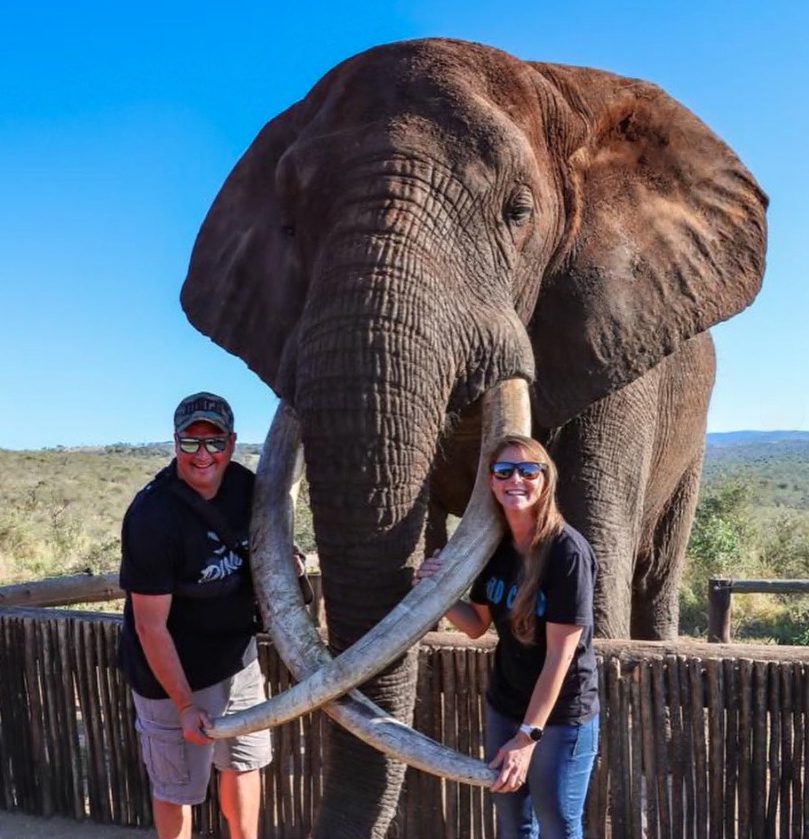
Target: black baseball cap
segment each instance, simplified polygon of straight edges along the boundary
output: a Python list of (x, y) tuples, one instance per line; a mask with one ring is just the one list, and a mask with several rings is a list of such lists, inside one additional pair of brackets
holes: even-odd
[(174, 414), (174, 424), (176, 433), (180, 433), (196, 422), (204, 421), (212, 424), (229, 435), (233, 432), (234, 419), (232, 410), (227, 402), (223, 397), (207, 392), (201, 392), (186, 397), (178, 405)]

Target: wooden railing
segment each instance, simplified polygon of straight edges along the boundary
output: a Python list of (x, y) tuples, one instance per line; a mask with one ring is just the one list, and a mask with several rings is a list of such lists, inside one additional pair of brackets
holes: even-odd
[(708, 584), (709, 614), (709, 625), (708, 640), (712, 643), (731, 643), (731, 593), (802, 594), (809, 594), (809, 580), (801, 579), (766, 580), (761, 579), (743, 580), (736, 580), (728, 578), (710, 578)]
[(118, 573), (95, 574), (88, 572), (74, 575), (55, 577), (10, 585), (0, 586), (0, 608), (62, 606), (90, 603), (105, 602), (125, 597), (118, 584)]
[[(589, 839), (770, 837), (780, 839), (809, 836), (809, 649), (710, 645), (686, 641), (675, 644), (597, 641), (601, 703), (601, 748), (588, 797), (586, 825)], [(121, 621), (117, 616), (37, 609), (0, 609), (0, 807), (45, 815), (57, 814), (112, 824), (151, 825), (148, 783), (138, 752), (130, 695), (114, 663)], [(482, 757), (484, 689), (491, 663), (492, 639), (470, 642), (453, 633), (433, 634), (420, 647), (415, 727), (432, 737), (468, 753)], [(274, 730), (274, 761), (263, 773), (262, 837), (307, 837), (322, 790), (324, 717), (317, 712)], [(448, 782), (410, 768), (389, 837), (481, 839), (495, 835), (491, 796), (486, 790)], [(207, 803), (194, 809), (195, 828), (203, 835), (226, 835), (216, 801), (214, 778)], [(268, 642), (260, 643), (260, 658), (270, 689), (276, 694), (291, 682), (287, 672)]]

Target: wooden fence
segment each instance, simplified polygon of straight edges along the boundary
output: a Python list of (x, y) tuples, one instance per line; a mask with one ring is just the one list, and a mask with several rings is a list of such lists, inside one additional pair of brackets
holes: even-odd
[(709, 620), (708, 641), (716, 643), (729, 643), (731, 635), (731, 593), (802, 594), (809, 594), (809, 580), (799, 579), (764, 580), (760, 579), (737, 580), (726, 578), (711, 578), (708, 582)]
[[(705, 839), (809, 837), (809, 649), (787, 648), (597, 641), (602, 705), (600, 753), (587, 804), (587, 836), (591, 839), (631, 839), (643, 837)], [(120, 623), (117, 616), (29, 609), (0, 610), (0, 806), (45, 815), (58, 814), (107, 823), (147, 826), (151, 824), (148, 783), (139, 757), (130, 696), (114, 664)], [(415, 726), (436, 739), (471, 754), (481, 755), (484, 687), (491, 662), (491, 642), (465, 642), (450, 633), (431, 636), (421, 648)], [(275, 733), (275, 760), (261, 775), (264, 790), (261, 835), (280, 839), (307, 836), (321, 792), (324, 715), (318, 713), (280, 727)], [(390, 837), (479, 839), (494, 836), (491, 796), (485, 790), (443, 781), (410, 768)], [(259, 656), (273, 693), (289, 685), (289, 677), (269, 643), (261, 643)], [(214, 795), (194, 812), (195, 826), (203, 835), (225, 835)]]

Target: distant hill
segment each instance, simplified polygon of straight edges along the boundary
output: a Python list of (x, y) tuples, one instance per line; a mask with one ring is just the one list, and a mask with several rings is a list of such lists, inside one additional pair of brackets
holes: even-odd
[[(761, 508), (786, 508), (809, 513), (809, 431), (747, 431), (743, 430), (724, 433), (709, 433), (706, 438), (706, 452), (702, 479), (703, 491), (710, 491), (727, 480), (740, 481), (748, 486), (751, 496)], [(158, 458), (166, 461), (173, 456), (172, 446), (170, 442), (137, 445), (125, 444), (78, 450), (88, 454), (133, 458), (142, 462), (142, 469), (148, 469)], [(255, 469), (262, 449), (261, 443), (237, 443), (236, 459)]]
[(789, 442), (809, 442), (809, 431), (743, 431), (738, 431), (719, 433), (707, 433), (706, 438), (708, 446), (719, 447), (755, 444), (763, 444)]
[(748, 485), (752, 496), (762, 506), (809, 511), (809, 432), (797, 431), (740, 431), (736, 432), (708, 434), (705, 461), (703, 469), (703, 486), (709, 489), (726, 480), (740, 481)]

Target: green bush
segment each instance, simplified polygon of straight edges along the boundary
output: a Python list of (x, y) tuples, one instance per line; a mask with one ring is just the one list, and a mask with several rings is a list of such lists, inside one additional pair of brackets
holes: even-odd
[(760, 558), (762, 566), (767, 569), (774, 578), (809, 578), (809, 516), (794, 511), (777, 513), (762, 529), (761, 537)]
[[(760, 579), (809, 578), (809, 515), (799, 510), (784, 511), (782, 507), (762, 508), (751, 489), (752, 480), (728, 479), (704, 488), (696, 512), (687, 554), (688, 558), (680, 599), (680, 633), (702, 637), (706, 634), (709, 620), (708, 583), (709, 578)], [(786, 644), (806, 644), (809, 639), (809, 598), (792, 595), (734, 594), (732, 601), (732, 629), (736, 640), (750, 639)]]

